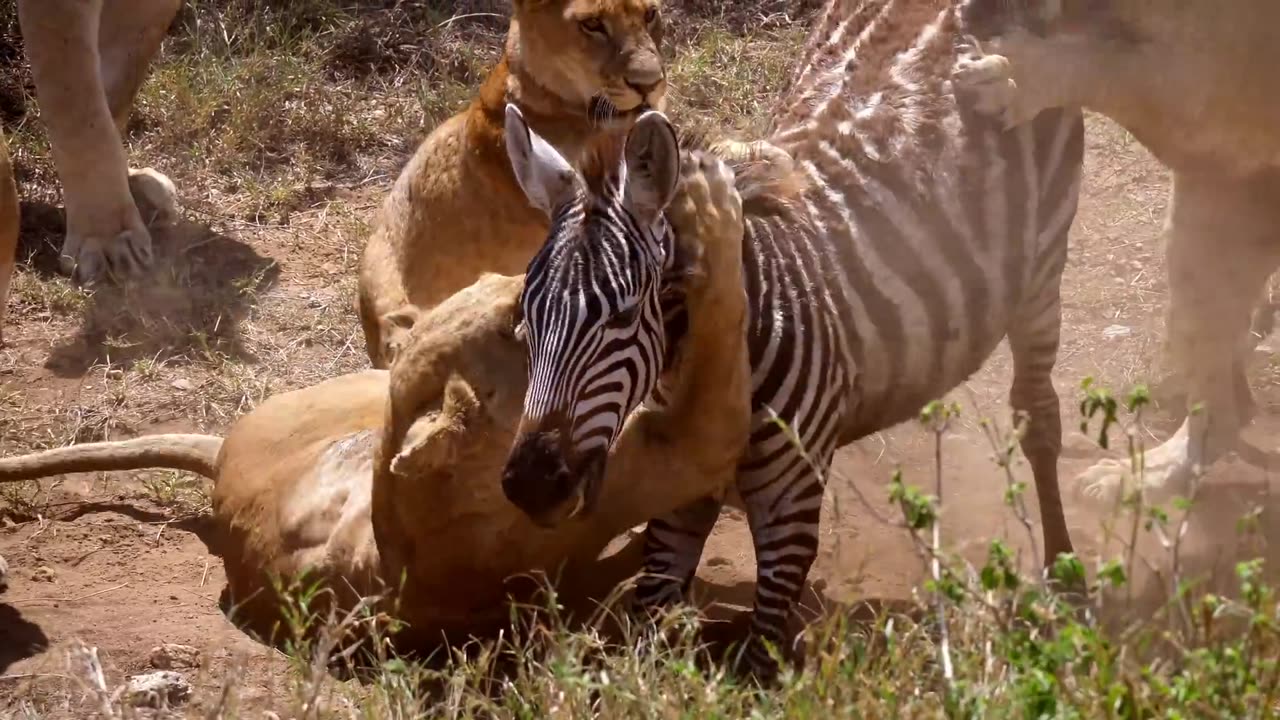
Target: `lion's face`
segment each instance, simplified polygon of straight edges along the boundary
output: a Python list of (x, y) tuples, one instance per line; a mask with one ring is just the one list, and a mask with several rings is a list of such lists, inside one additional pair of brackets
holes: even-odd
[(659, 0), (514, 0), (515, 14), (519, 27), (524, 67), (542, 86), (572, 102), (586, 106), (594, 119), (602, 122), (633, 119), (646, 109), (663, 107), (667, 85), (664, 64), (660, 54), (663, 22)]

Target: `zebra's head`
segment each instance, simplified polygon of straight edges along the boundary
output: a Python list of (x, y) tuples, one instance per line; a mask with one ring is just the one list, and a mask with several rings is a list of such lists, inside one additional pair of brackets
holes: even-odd
[(546, 212), (551, 221), (547, 242), (529, 264), (520, 305), (521, 320), (517, 330), (526, 340), (529, 364), (529, 382), (521, 420), (503, 476), (504, 495), (540, 525), (552, 526), (593, 508), (603, 477), (606, 458), (628, 414), (655, 389), (665, 360), (666, 342), (660, 298), (667, 273), (677, 272), (673, 235), (663, 213), (675, 192), (679, 174), (679, 145), (673, 128), (661, 112), (649, 111), (639, 117), (627, 136), (620, 159), (615, 151), (599, 173), (580, 174), (549, 144), (529, 129), (518, 109), (508, 105), (505, 128), (507, 148), (516, 177), (531, 203)]

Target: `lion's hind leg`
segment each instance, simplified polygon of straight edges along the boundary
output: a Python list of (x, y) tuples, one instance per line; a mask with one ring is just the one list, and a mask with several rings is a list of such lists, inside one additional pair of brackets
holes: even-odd
[(1156, 499), (1170, 492), (1185, 492), (1193, 476), (1224, 455), (1241, 448), (1240, 431), (1249, 421), (1253, 406), (1247, 388), (1240, 389), (1253, 308), (1265, 283), (1280, 264), (1280, 173), (1248, 180), (1236, 180), (1215, 174), (1176, 173), (1167, 229), (1166, 258), (1170, 298), (1166, 314), (1169, 353), (1177, 371), (1186, 381), (1189, 414), (1172, 438), (1143, 454), (1140, 473), (1135, 473), (1130, 460), (1103, 460), (1078, 477), (1086, 495), (1115, 498), (1115, 494), (1139, 488)]
[[(118, 276), (136, 275), (149, 265), (152, 258), (151, 235), (134, 201), (126, 155), (119, 131), (138, 85), (177, 7), (174, 0), (153, 0), (137, 3), (138, 10), (127, 16), (117, 4), (103, 17), (104, 0), (18, 0), (19, 19), (36, 87), (37, 97), (53, 150), (53, 157), (63, 189), (68, 228), (60, 256), (60, 268), (81, 282), (92, 282), (109, 273)], [(164, 214), (174, 205), (163, 197), (173, 184), (142, 181), (133, 185)]]
[[(134, 102), (170, 24), (181, 6), (182, 0), (132, 0), (130, 12), (104, 13), (100, 20), (98, 37), (101, 75), (109, 109), (119, 134), (124, 137)], [(176, 187), (168, 177), (153, 168), (129, 169), (129, 189), (144, 222), (150, 228), (165, 226), (176, 222), (178, 215)]]

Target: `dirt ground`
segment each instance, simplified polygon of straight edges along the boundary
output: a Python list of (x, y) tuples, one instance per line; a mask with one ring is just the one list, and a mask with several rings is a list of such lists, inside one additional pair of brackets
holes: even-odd
[[(366, 362), (352, 306), (355, 264), (368, 219), (390, 179), (386, 174), (355, 183), (314, 186), (292, 212), (269, 218), (190, 212), (184, 225), (158, 237), (162, 267), (174, 268), (146, 287), (86, 296), (52, 275), (52, 243), (58, 238), (56, 211), (35, 201), (24, 205), (24, 252), (33, 256), (20, 270), (6, 346), (0, 349), (0, 443), (3, 455), (77, 441), (186, 430), (215, 432), (270, 394), (359, 368)], [(76, 475), (0, 489), (0, 553), (10, 561), (10, 588), (0, 599), (0, 709), (52, 708), (76, 692), (65, 666), (67, 644), (76, 637), (97, 648), (111, 684), (147, 666), (149, 650), (162, 643), (190, 644), (203, 650), (194, 710), (214, 701), (228, 679), (234, 677), (241, 702), (267, 708), (288, 691), (288, 658), (248, 638), (227, 621), (216, 605), (225, 580), (220, 563), (201, 539), (208, 490), (206, 481), (173, 472)], [(1068, 448), (1060, 464), (1070, 530), (1089, 568), (1095, 556), (1118, 552), (1102, 540), (1107, 510), (1076, 496), (1073, 476), (1105, 453), (1078, 432), (1080, 380), (1089, 375), (1118, 392), (1157, 373), (1165, 287), (1159, 232), (1168, 177), (1130, 137), (1104, 120), (1090, 118), (1087, 176), (1064, 284), (1064, 331), (1056, 375)], [(932, 489), (934, 438), (912, 422), (841, 450), (828, 495), (820, 557), (811, 576), (810, 603), (909, 598), (925, 567), (904, 531), (895, 527), (885, 485), (899, 466), (908, 482)], [(1007, 350), (1002, 348), (979, 374), (953, 394), (963, 413), (943, 441), (945, 487), (942, 520), (946, 544), (975, 561), (985, 555), (987, 540), (1003, 536), (1024, 552), (1024, 565), (1032, 567), (1026, 532), (1004, 502), (1004, 480), (977, 420), (986, 416), (1008, 425), (1004, 401), (1010, 376)], [(1263, 528), (1274, 509), (1267, 475), (1237, 461), (1215, 465), (1189, 527), (1183, 561), (1188, 569), (1223, 574), (1246, 545), (1235, 530), (1237, 519), (1256, 506), (1263, 509)], [(704, 555), (697, 592), (720, 604), (748, 606), (754, 582), (754, 561), (743, 517), (727, 510)], [(1279, 395), (1269, 352), (1258, 351), (1250, 377), (1259, 396), (1259, 418), (1249, 435), (1264, 448), (1280, 432)], [(1174, 429), (1180, 414), (1162, 407), (1149, 414), (1143, 433), (1151, 445)], [(1153, 568), (1168, 571), (1169, 554), (1150, 538), (1141, 545)], [(1162, 598), (1162, 575), (1154, 572), (1138, 582), (1139, 593)], [(148, 309), (139, 315), (121, 311), (125, 302)], [(1020, 465), (1014, 473), (1029, 484), (1029, 471)]]

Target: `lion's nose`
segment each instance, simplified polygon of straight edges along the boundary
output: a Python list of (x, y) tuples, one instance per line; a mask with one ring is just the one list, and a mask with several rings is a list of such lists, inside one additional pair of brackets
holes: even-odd
[(657, 57), (651, 58), (637, 58), (627, 70), (625, 81), (629, 88), (646, 98), (660, 86), (665, 76), (660, 62)]

